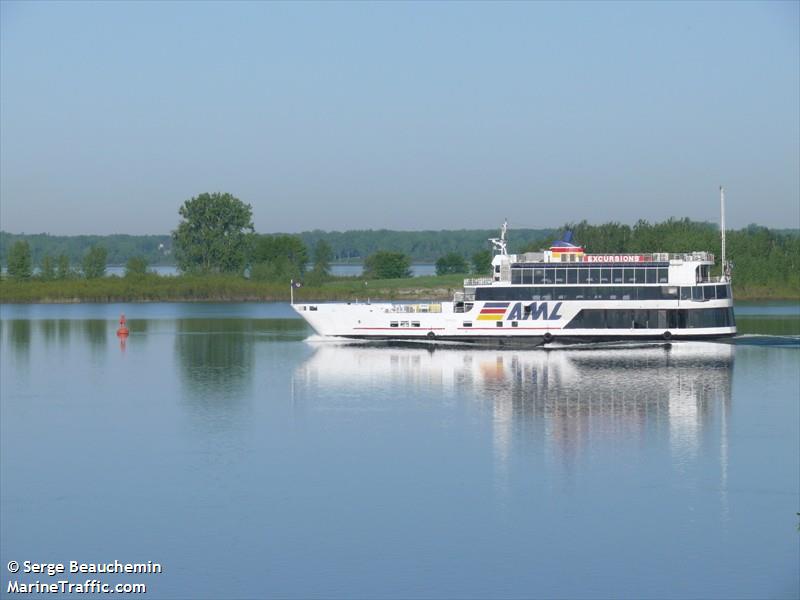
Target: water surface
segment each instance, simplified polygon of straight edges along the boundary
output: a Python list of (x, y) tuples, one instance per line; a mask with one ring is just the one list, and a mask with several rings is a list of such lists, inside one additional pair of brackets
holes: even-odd
[[(165, 573), (136, 578), (149, 584), (151, 597), (396, 597), (729, 598), (798, 597), (798, 566), (800, 346), (791, 313), (773, 333), (774, 315), (751, 312), (753, 330), (732, 344), (698, 343), (628, 347), (517, 351), (378, 346), (307, 341), (311, 333), (285, 304), (173, 304), (6, 306), (0, 308), (0, 566), (11, 560), (159, 561)], [(124, 345), (113, 335), (119, 313), (127, 313), (132, 333)]]

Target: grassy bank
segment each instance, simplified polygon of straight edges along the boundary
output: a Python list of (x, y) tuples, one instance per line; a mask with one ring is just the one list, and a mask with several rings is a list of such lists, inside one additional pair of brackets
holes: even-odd
[[(35, 280), (23, 282), (4, 280), (0, 283), (0, 303), (130, 302), (187, 301), (288, 301), (290, 297), (289, 283), (251, 281), (237, 276), (190, 276), (161, 277), (154, 274), (137, 277), (109, 277), (91, 280), (77, 279), (54, 281)], [(319, 286), (303, 287), (295, 291), (295, 301), (353, 300), (358, 299), (449, 299), (463, 284), (463, 275), (439, 276), (408, 279), (364, 281), (356, 278), (333, 278)]]
[[(150, 274), (138, 277), (109, 277), (91, 280), (75, 279), (56, 281), (35, 280), (24, 282), (4, 280), (0, 283), (0, 303), (132, 302), (183, 301), (288, 301), (290, 296), (288, 283), (261, 282), (248, 280), (237, 276), (185, 276), (165, 277)], [(367, 299), (414, 300), (447, 300), (452, 298), (453, 292), (462, 289), (463, 275), (447, 275), (388, 280), (364, 280), (349, 277), (333, 278), (318, 286), (306, 286), (295, 291), (296, 301), (318, 301)], [(734, 297), (738, 300), (800, 300), (800, 289), (739, 285), (734, 282)]]

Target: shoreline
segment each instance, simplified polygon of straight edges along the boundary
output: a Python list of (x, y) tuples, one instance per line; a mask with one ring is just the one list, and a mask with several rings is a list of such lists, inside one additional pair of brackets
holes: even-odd
[[(230, 275), (219, 275), (162, 277), (155, 274), (132, 277), (110, 277), (90, 280), (84, 279), (11, 281), (6, 279), (0, 280), (0, 305), (9, 304), (151, 303), (158, 302), (213, 302), (224, 303), (247, 302), (288, 302), (290, 298), (289, 284), (252, 280)], [(366, 279), (351, 277), (332, 277), (322, 282), (307, 285), (294, 291), (295, 302), (342, 302), (362, 300), (385, 301), (452, 301), (455, 292), (463, 290), (464, 274), (438, 276), (434, 275), (399, 279)], [(800, 302), (800, 290), (790, 284), (779, 287), (741, 284), (737, 286), (734, 281), (733, 297), (738, 302)]]

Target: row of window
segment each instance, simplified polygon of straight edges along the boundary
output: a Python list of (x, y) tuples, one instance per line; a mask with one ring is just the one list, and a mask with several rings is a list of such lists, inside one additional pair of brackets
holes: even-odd
[(518, 301), (523, 300), (662, 300), (671, 299), (696, 300), (726, 299), (730, 297), (730, 290), (727, 284), (688, 287), (664, 286), (635, 287), (631, 286), (563, 287), (559, 288), (547, 287), (478, 287), (475, 291), (475, 300), (491, 301), (496, 300)]
[(564, 327), (568, 329), (658, 329), (663, 330), (674, 329), (722, 327), (732, 327), (735, 323), (732, 308), (688, 309), (649, 310), (643, 309), (628, 310), (624, 309), (583, 309)]
[(390, 321), (390, 327), (395, 328), (399, 327), (404, 328), (413, 327), (417, 328), (421, 326), (419, 321)]
[(621, 283), (644, 284), (668, 283), (668, 267), (624, 267), (615, 268), (599, 267), (587, 268), (583, 267), (570, 269), (560, 268), (527, 268), (511, 270), (511, 284), (556, 284)]

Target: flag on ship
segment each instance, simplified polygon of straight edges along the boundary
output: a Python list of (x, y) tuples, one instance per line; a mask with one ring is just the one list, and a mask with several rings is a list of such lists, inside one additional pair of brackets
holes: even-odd
[(510, 303), (508, 302), (486, 302), (478, 315), (477, 320), (485, 320), (498, 321), (502, 319)]

